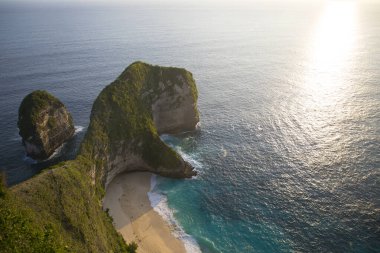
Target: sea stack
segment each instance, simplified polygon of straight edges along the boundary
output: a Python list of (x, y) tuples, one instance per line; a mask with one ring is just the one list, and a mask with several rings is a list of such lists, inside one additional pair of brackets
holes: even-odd
[(19, 111), (18, 123), (19, 133), (22, 139), (27, 155), (34, 159), (41, 160), (47, 159), (56, 149), (73, 136), (75, 131), (72, 118), (63, 103), (52, 95), (45, 91), (37, 90), (27, 95), (23, 100), (20, 106)]

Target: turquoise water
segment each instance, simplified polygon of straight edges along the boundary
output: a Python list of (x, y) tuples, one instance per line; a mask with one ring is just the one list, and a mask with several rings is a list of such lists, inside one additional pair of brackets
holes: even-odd
[(87, 127), (92, 103), (101, 90), (121, 73), (123, 69), (135, 60), (143, 60), (155, 64), (185, 67), (193, 73), (199, 89), (199, 108), (201, 115), (201, 127), (199, 131), (179, 136), (162, 137), (193, 163), (199, 173), (195, 179), (185, 180), (157, 179), (157, 191), (164, 194), (180, 226), (195, 239), (203, 252), (380, 252), (380, 85), (380, 5), (347, 1), (327, 1), (323, 4), (289, 3), (277, 4), (259, 3), (244, 7), (152, 7), (142, 6), (105, 7), (67, 6), (62, 7), (4, 6), (0, 7), (0, 139), (0, 167), (6, 171), (9, 185), (23, 181), (51, 164), (73, 157), (85, 130), (81, 132), (51, 160), (39, 163), (26, 159), (16, 128), (18, 106), (24, 96), (34, 89), (45, 89), (60, 98), (72, 113), (77, 126)]

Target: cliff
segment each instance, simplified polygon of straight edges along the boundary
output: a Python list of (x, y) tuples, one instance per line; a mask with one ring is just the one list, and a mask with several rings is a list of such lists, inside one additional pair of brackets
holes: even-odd
[(196, 174), (191, 165), (183, 160), (179, 154), (169, 147), (160, 139), (159, 134), (168, 133), (177, 133), (195, 129), (199, 119), (197, 107), (197, 90), (192, 74), (184, 69), (154, 66), (140, 62), (135, 62), (128, 67), (117, 79), (103, 90), (94, 103), (92, 110), (90, 124), (80, 150), (79, 155), (96, 162), (97, 166), (92, 171), (93, 179), (106, 186), (116, 175), (125, 171), (149, 171), (164, 176), (179, 178), (191, 177)]
[(94, 194), (90, 181), (90, 177), (86, 176), (86, 161), (69, 161), (47, 169), (29, 180), (9, 189), (0, 184), (0, 252), (4, 253), (23, 252), (33, 253), (50, 252), (121, 252), (132, 253), (131, 246), (126, 244), (123, 239), (113, 228), (112, 219), (102, 210), (100, 197)]
[(112, 226), (112, 219), (102, 209), (102, 200), (107, 184), (118, 174), (125, 171), (150, 171), (165, 176), (180, 178), (190, 177), (195, 174), (193, 168), (159, 138), (160, 133), (176, 133), (195, 129), (199, 118), (196, 105), (197, 91), (191, 73), (183, 69), (159, 67), (137, 62), (128, 67), (117, 79), (103, 90), (95, 101), (92, 109), (89, 127), (76, 159), (64, 162), (47, 169), (30, 179), (7, 190), (0, 186), (0, 252), (41, 252), (41, 248), (46, 252), (134, 252), (134, 245), (126, 245), (121, 237)]
[(23, 141), (27, 155), (35, 159), (43, 160), (47, 158), (60, 146), (66, 141), (72, 137), (75, 131), (72, 118), (62, 102), (47, 92), (45, 91), (34, 91), (25, 97), (20, 106), (19, 111), (19, 117), (18, 121), (19, 133)]

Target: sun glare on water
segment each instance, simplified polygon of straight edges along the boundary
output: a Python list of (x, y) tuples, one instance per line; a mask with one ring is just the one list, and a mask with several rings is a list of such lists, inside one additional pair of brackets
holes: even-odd
[(319, 105), (324, 104), (331, 104), (334, 99), (333, 94), (343, 89), (347, 89), (348, 81), (346, 78), (350, 71), (354, 63), (354, 50), (356, 46), (357, 38), (357, 1), (327, 1), (321, 13), (313, 33), (309, 54), (304, 84), (306, 89), (309, 89), (314, 101), (318, 101)]
[[(330, 146), (338, 153), (345, 148), (340, 146), (336, 140), (343, 138), (344, 127), (342, 122), (344, 122), (360, 115), (352, 104), (353, 98), (360, 87), (354, 80), (355, 76), (354, 72), (356, 63), (358, 65), (356, 54), (358, 46), (358, 5), (356, 1), (329, 1), (325, 3), (313, 28), (310, 35), (310, 41), (305, 55), (304, 70), (299, 88), (299, 103), (295, 104), (298, 107), (296, 111), (303, 112), (296, 116), (306, 131), (310, 131), (309, 135), (317, 142), (321, 140), (321, 145), (325, 147)], [(318, 152), (312, 160), (320, 162), (324, 161), (328, 162), (332, 159), (328, 152)]]
[(349, 56), (352, 49), (355, 43), (356, 10), (356, 2), (352, 1), (346, 2), (339, 2), (335, 1), (333, 2), (329, 2), (319, 21), (315, 34), (314, 57), (314, 67), (321, 71), (326, 72), (341, 70)]

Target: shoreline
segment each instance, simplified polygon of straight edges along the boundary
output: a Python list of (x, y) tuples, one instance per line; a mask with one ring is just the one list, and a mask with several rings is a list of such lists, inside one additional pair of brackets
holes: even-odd
[(145, 252), (150, 253), (161, 252), (186, 253), (184, 242), (174, 236), (173, 232), (175, 228), (165, 221), (163, 217), (153, 209), (148, 194), (151, 189), (151, 179), (153, 174), (148, 172), (134, 172), (121, 174), (114, 178), (112, 182), (107, 187), (105, 196), (103, 200), (103, 205), (104, 209), (109, 209), (109, 213), (113, 219), (113, 223), (116, 229), (123, 237), (127, 243), (134, 241), (138, 244), (138, 252), (143, 253)]

